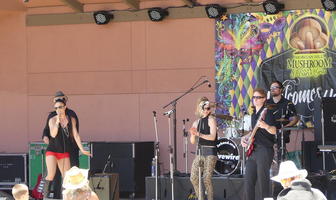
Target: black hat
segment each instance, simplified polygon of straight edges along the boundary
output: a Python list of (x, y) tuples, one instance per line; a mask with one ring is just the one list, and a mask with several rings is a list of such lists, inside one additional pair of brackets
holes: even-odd
[(55, 93), (55, 97), (61, 97), (66, 95), (62, 92), (62, 91), (58, 91)]

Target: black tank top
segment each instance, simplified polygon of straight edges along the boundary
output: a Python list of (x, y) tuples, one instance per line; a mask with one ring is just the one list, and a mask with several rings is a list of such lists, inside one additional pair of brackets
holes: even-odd
[[(204, 118), (200, 118), (197, 128), (198, 132), (199, 132), (205, 135), (210, 135), (210, 127), (208, 123), (209, 117), (210, 116), (208, 116)], [(214, 141), (208, 140), (201, 138), (199, 138), (199, 145), (204, 146), (212, 146), (216, 147), (217, 143), (217, 134), (216, 132), (216, 137)]]
[(72, 124), (70, 116), (67, 115), (67, 117), (69, 121), (66, 127), (64, 129), (59, 123), (58, 132), (55, 138), (51, 137), (50, 136), (49, 144), (47, 148), (47, 151), (55, 152), (57, 153), (61, 153), (70, 152), (71, 148), (71, 140), (75, 140), (73, 139), (72, 128)]

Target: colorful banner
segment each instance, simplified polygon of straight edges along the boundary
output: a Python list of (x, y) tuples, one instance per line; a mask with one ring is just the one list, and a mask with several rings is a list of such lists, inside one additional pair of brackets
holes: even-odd
[(224, 105), (215, 111), (236, 116), (244, 110), (251, 112), (251, 99), (253, 88), (262, 87), (268, 91), (272, 81), (278, 80), (284, 83), (284, 96), (295, 104), (299, 115), (308, 126), (312, 125), (314, 105), (315, 100), (324, 97), (336, 97), (336, 50), (334, 41), (336, 33), (335, 26), (336, 14), (321, 9), (299, 10), (282, 12), (276, 15), (267, 15), (263, 13), (249, 13), (228, 15), (216, 21), (216, 101)]

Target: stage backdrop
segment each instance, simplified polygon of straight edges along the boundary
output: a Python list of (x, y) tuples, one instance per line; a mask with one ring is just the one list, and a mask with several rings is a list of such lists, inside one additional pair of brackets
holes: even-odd
[(336, 73), (335, 69), (336, 53), (335, 40), (336, 30), (335, 21), (336, 13), (313, 8), (312, 10), (299, 10), (282, 12), (276, 15), (266, 15), (262, 13), (256, 13), (234, 14), (225, 16), (216, 22), (216, 100), (222, 103), (223, 107), (217, 108), (217, 112), (225, 113), (236, 116), (242, 111), (246, 109), (251, 113), (251, 99), (253, 88), (260, 87), (269, 90), (271, 81), (278, 80), (285, 83), (284, 96), (295, 104), (301, 119), (309, 126), (313, 120), (314, 100), (323, 97), (336, 97)]

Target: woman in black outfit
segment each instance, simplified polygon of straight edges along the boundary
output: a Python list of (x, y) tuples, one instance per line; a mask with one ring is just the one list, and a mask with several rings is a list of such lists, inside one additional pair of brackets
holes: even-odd
[(207, 193), (207, 200), (213, 200), (213, 187), (211, 178), (217, 161), (217, 130), (217, 126), (215, 118), (211, 114), (211, 107), (208, 98), (202, 97), (197, 101), (196, 108), (196, 116), (200, 118), (195, 121), (190, 129), (191, 134), (190, 139), (191, 143), (194, 144), (198, 141), (198, 149), (200, 149), (200, 155), (197, 155), (193, 161), (191, 171), (191, 175), (190, 179), (191, 181), (198, 199), (204, 199), (202, 194), (199, 194), (199, 166), (203, 175), (205, 188)]
[(54, 178), (58, 166), (63, 178), (66, 171), (70, 169), (70, 155), (69, 153), (71, 149), (71, 140), (74, 140), (78, 146), (80, 150), (84, 155), (91, 156), (90, 152), (84, 150), (81, 141), (80, 137), (76, 128), (76, 120), (65, 113), (66, 107), (66, 102), (62, 99), (57, 99), (54, 105), (57, 115), (49, 119), (48, 125), (49, 123), (50, 135), (51, 136), (46, 152), (46, 158), (47, 172), (46, 181), (44, 187), (44, 197), (48, 197), (50, 183)]

